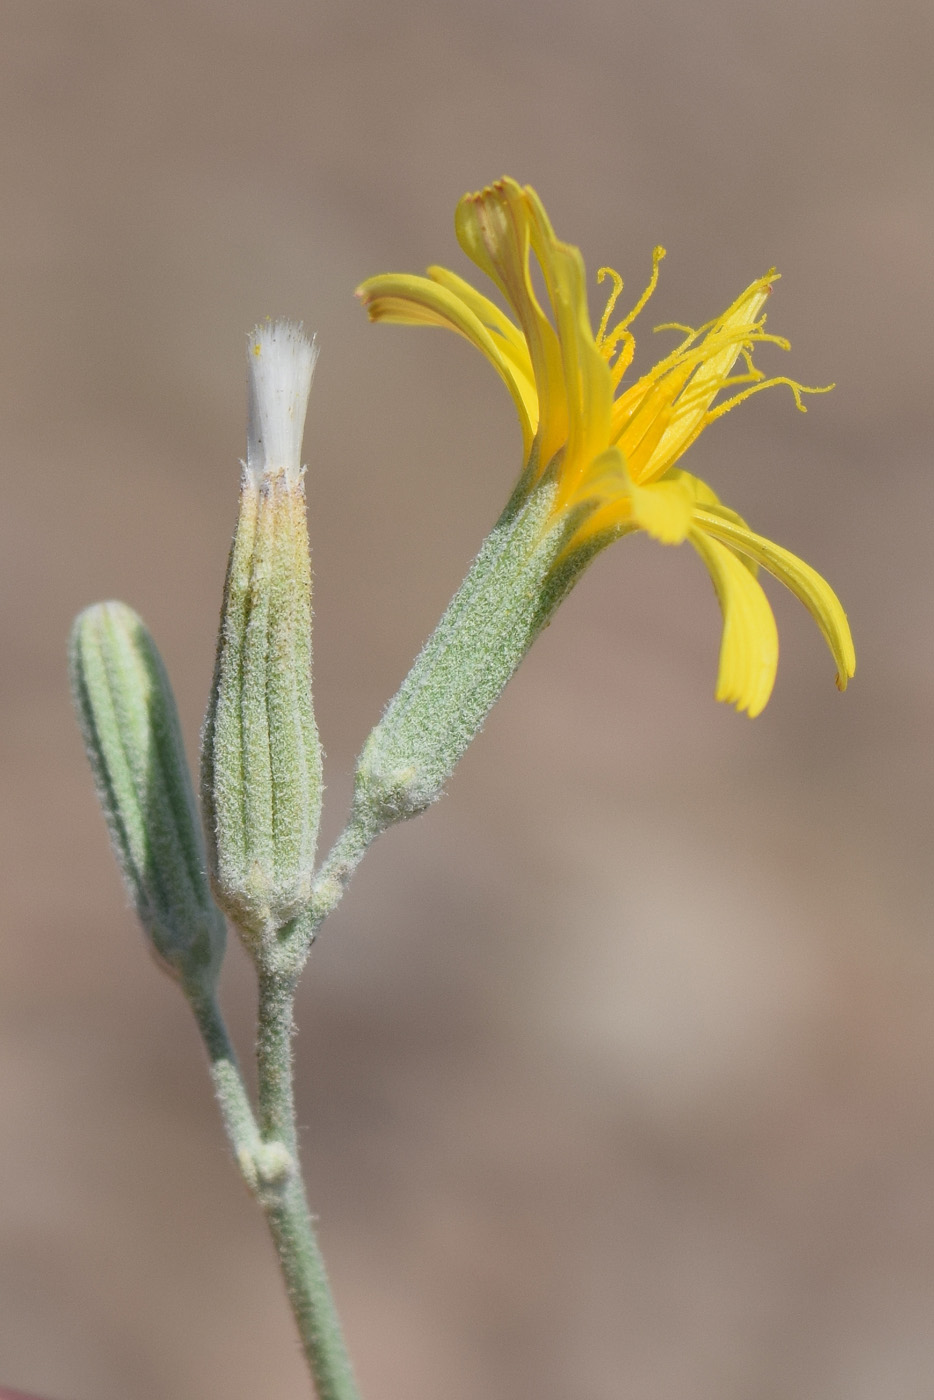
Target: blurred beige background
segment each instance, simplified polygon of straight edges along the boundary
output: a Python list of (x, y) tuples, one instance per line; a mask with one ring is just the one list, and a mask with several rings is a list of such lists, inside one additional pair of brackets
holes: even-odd
[[(762, 362), (837, 391), (800, 417), (786, 393), (764, 394), (708, 432), (688, 463), (755, 524), (826, 572), (849, 607), (860, 671), (843, 698), (818, 633), (797, 601), (772, 588), (784, 648), (775, 699), (754, 724), (713, 702), (718, 612), (694, 554), (634, 540), (602, 556), (533, 651), (437, 808), (374, 849), (316, 950), (300, 999), (299, 1092), (310, 1187), (366, 1400), (926, 1400), (934, 1391), (934, 953), (930, 869), (934, 766), (934, 394), (931, 389), (933, 12), (925, 0), (708, 0), (312, 4), (296, 0), (6, 0), (2, 15), (0, 682), (0, 1381), (64, 1400), (295, 1400), (308, 1394), (269, 1244), (228, 1159), (185, 1004), (149, 964), (117, 880), (67, 701), (63, 645), (73, 613), (99, 597), (120, 596), (143, 612), (166, 655), (195, 754), (244, 440), (244, 333), (265, 314), (302, 317), (322, 343), (305, 447), (316, 576), (317, 708), (328, 757), (327, 838), (340, 826), (355, 752), (502, 505), (519, 465), (519, 436), (507, 395), (478, 355), (451, 336), (368, 325), (350, 293), (364, 275), (446, 262), (466, 272), (451, 230), (456, 197), (506, 172), (537, 185), (561, 235), (642, 288), (655, 241), (670, 249), (639, 348), (645, 364), (658, 320), (705, 321), (773, 262), (783, 271), (769, 319), (795, 346)], [(242, 1050), (251, 1039), (251, 976), (237, 947), (226, 968), (225, 999)]]

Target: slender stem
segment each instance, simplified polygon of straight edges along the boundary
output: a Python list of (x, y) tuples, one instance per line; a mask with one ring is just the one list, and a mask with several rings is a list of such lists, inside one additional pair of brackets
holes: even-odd
[(185, 988), (209, 1057), (211, 1075), (226, 1131), (244, 1179), (263, 1209), (277, 1252), (301, 1341), (319, 1400), (360, 1400), (307, 1202), (298, 1156), (293, 1094), (291, 1047), (294, 983), (291, 978), (261, 972), (258, 1047), (260, 1121), (258, 1125), (214, 994), (194, 985)]
[(279, 1257), (290, 1301), (319, 1400), (359, 1400), (326, 1270), (309, 1211), (299, 1160), (294, 1105), (292, 1054), (294, 978), (260, 968), (257, 1054), (260, 1126), (264, 1147), (283, 1147), (288, 1153), (288, 1171), (260, 1197)]
[(351, 877), (373, 840), (389, 822), (355, 803), (345, 827), (318, 871), (314, 883), (309, 921), (315, 929), (339, 901)]
[(283, 1143), (293, 1157), (297, 1157), (292, 1061), (294, 978), (260, 966), (257, 1054), (260, 1132), (264, 1141), (277, 1141)]
[(227, 1136), (242, 1172), (253, 1187), (250, 1176), (255, 1176), (255, 1162), (262, 1143), (258, 1126), (224, 1022), (213, 993), (194, 986), (185, 988), (208, 1054), (211, 1076)]
[(262, 1207), (277, 1250), (287, 1292), (319, 1400), (360, 1400), (308, 1205), (299, 1159), (294, 1102), (292, 1051), (294, 993), (298, 977), (318, 927), (341, 898), (353, 872), (384, 823), (355, 807), (345, 828), (319, 870), (309, 911), (297, 919), (286, 937), (257, 958), (259, 989), (257, 1056), (259, 1102), (257, 1124), (214, 995), (186, 988), (210, 1058), (212, 1077), (227, 1133), (245, 1180)]
[(297, 1170), (280, 1195), (264, 1206), (268, 1224), (276, 1245), (288, 1294), (306, 1358), (314, 1380), (318, 1400), (360, 1400), (329, 1284), (323, 1258), (315, 1234), (300, 1174)]
[(320, 925), (340, 901), (352, 875), (372, 842), (389, 823), (355, 804), (345, 827), (320, 867), (315, 877), (311, 900), (308, 909), (294, 921), (287, 938), (283, 942), (284, 964), (293, 970), (295, 978), (299, 975)]

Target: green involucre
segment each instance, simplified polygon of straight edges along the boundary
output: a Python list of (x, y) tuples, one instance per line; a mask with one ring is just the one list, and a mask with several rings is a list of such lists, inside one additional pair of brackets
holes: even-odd
[(313, 711), (311, 687), (311, 582), (303, 493), (280, 475), (243, 488), (240, 517), (228, 565), (214, 678), (203, 734), (201, 788), (209, 859), (215, 896), (236, 921), (252, 953), (275, 950), (275, 934), (305, 909), (311, 896), (322, 787), (322, 757)]
[(549, 520), (555, 487), (548, 481), (510, 505), (485, 542), (463, 583), (363, 748), (357, 767), (355, 805), (379, 829), (422, 811), (441, 795), (444, 784), (529, 648), (596, 551), (580, 551), (560, 563), (570, 523), (567, 519)]
[(172, 690), (156, 645), (139, 616), (122, 602), (107, 602), (92, 606), (78, 616), (71, 631), (69, 654), (72, 693), (96, 786), (131, 901), (157, 955), (184, 982), (209, 987), (215, 983), (225, 948), (224, 920), (211, 896), (206, 873), (206, 856)]

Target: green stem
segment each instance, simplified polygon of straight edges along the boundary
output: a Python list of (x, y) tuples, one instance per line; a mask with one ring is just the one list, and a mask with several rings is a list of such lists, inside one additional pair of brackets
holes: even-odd
[(279, 1196), (264, 1206), (268, 1224), (275, 1242), (288, 1294), (306, 1358), (314, 1380), (318, 1400), (358, 1400), (358, 1393), (322, 1256), (315, 1234), (300, 1173), (296, 1171)]
[(259, 990), (257, 1057), (260, 1131), (264, 1142), (277, 1141), (285, 1145), (291, 1155), (297, 1158), (291, 1043), (293, 1035), (293, 1009), (295, 978), (258, 966)]
[(255, 1163), (262, 1146), (260, 1133), (227, 1030), (213, 993), (194, 986), (187, 986), (185, 990), (208, 1054), (211, 1076), (227, 1136), (241, 1170), (251, 1187), (255, 1190)]
[(276, 1146), (288, 1153), (288, 1165), (280, 1179), (259, 1195), (279, 1256), (287, 1291), (319, 1400), (358, 1400), (358, 1394), (323, 1260), (312, 1223), (300, 1168), (295, 1117), (292, 1063), (294, 977), (260, 968), (257, 1054), (260, 1128), (265, 1147)]
[(355, 802), (346, 826), (321, 866), (315, 878), (307, 923), (314, 931), (340, 900), (352, 875), (372, 842), (388, 824)]
[(315, 877), (310, 904), (307, 910), (294, 921), (283, 941), (283, 963), (297, 980), (319, 927), (340, 901), (351, 877), (374, 839), (390, 824), (355, 803), (345, 828), (322, 863)]
[(211, 1074), (227, 1134), (245, 1181), (263, 1209), (276, 1249), (306, 1359), (312, 1375), (318, 1400), (360, 1400), (306, 1199), (298, 1156), (294, 1106), (291, 1049), (294, 979), (261, 971), (257, 1059), (259, 1075), (259, 1125), (254, 1115), (214, 993), (190, 986), (185, 988), (209, 1056)]

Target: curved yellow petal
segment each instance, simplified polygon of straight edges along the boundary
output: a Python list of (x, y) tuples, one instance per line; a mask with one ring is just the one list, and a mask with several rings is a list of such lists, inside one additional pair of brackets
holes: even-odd
[(477, 316), (488, 329), (502, 336), (505, 341), (513, 347), (517, 355), (523, 357), (528, 377), (534, 379), (527, 343), (521, 331), (497, 305), (453, 271), (438, 265), (430, 265), (427, 270), (428, 277), (460, 298)]
[(495, 343), (512, 367), (533, 421), (538, 422), (538, 397), (532, 364), (526, 339), (518, 327), (488, 298), (474, 288), (467, 281), (448, 269), (433, 264), (427, 270), (428, 277), (458, 297), (491, 333)]
[[(691, 495), (695, 507), (700, 507), (743, 529), (748, 529), (745, 520), (736, 512), (725, 506), (711, 487), (699, 477), (680, 468), (672, 467), (665, 475), (664, 480), (678, 480)], [(741, 561), (755, 577), (758, 572), (758, 562), (748, 555), (740, 555)]]
[(846, 614), (835, 592), (817, 571), (789, 551), (768, 540), (710, 510), (698, 509), (695, 513), (695, 521), (702, 530), (758, 562), (791, 590), (807, 608), (819, 626), (838, 668), (837, 687), (843, 691), (855, 671), (855, 650)]
[(773, 613), (760, 585), (732, 550), (699, 529), (693, 529), (689, 534), (690, 541), (708, 568), (723, 614), (723, 627), (716, 692), (716, 698), (733, 704), (740, 711), (746, 710), (752, 719), (763, 710), (772, 692), (778, 663), (778, 633)]
[[(667, 474), (667, 478), (676, 479), (682, 482), (685, 488), (690, 494), (695, 504), (699, 506), (721, 508), (721, 502), (715, 491), (705, 481), (681, 468), (671, 468)], [(731, 516), (736, 513), (730, 512)]]
[(589, 314), (584, 264), (579, 249), (557, 239), (538, 196), (530, 187), (524, 193), (531, 215), (530, 235), (532, 248), (540, 264), (554, 314), (562, 358), (567, 415), (567, 448), (562, 462), (561, 493), (566, 500), (572, 500), (596, 457), (605, 450), (609, 442), (613, 388), (609, 366), (596, 344)]
[(691, 527), (694, 509), (692, 498), (681, 482), (671, 479), (642, 485), (630, 484), (633, 516), (639, 527), (663, 544), (680, 544), (687, 538)]
[(564, 504), (559, 508), (573, 516), (574, 526), (566, 540), (560, 559), (587, 545), (600, 536), (606, 544), (612, 539), (640, 528), (634, 517), (630, 481), (622, 453), (616, 448), (609, 448), (594, 460), (583, 484), (571, 505)]
[(455, 213), (455, 232), (464, 251), (497, 285), (515, 314), (528, 345), (539, 400), (539, 459), (543, 470), (567, 441), (567, 409), (561, 351), (557, 334), (538, 302), (531, 279), (529, 260), (531, 241), (531, 210), (525, 191), (513, 180), (505, 178), (479, 192), (463, 196)]
[(634, 530), (642, 530), (663, 544), (680, 544), (686, 539), (691, 528), (694, 506), (692, 493), (678, 480), (668, 480), (643, 486), (632, 482), (622, 453), (615, 446), (603, 452), (590, 464), (584, 480), (569, 505), (563, 505), (561, 509), (572, 509), (576, 506), (590, 507), (576, 526), (570, 540), (571, 546), (584, 544), (595, 536)]
[(534, 385), (517, 356), (509, 351), (502, 336), (494, 336), (464, 299), (438, 282), (425, 277), (402, 274), (385, 274), (368, 279), (359, 286), (356, 293), (367, 310), (370, 320), (401, 324), (441, 326), (456, 331), (482, 352), (497, 371), (512, 395), (522, 427), (526, 459), (538, 426), (538, 397)]

